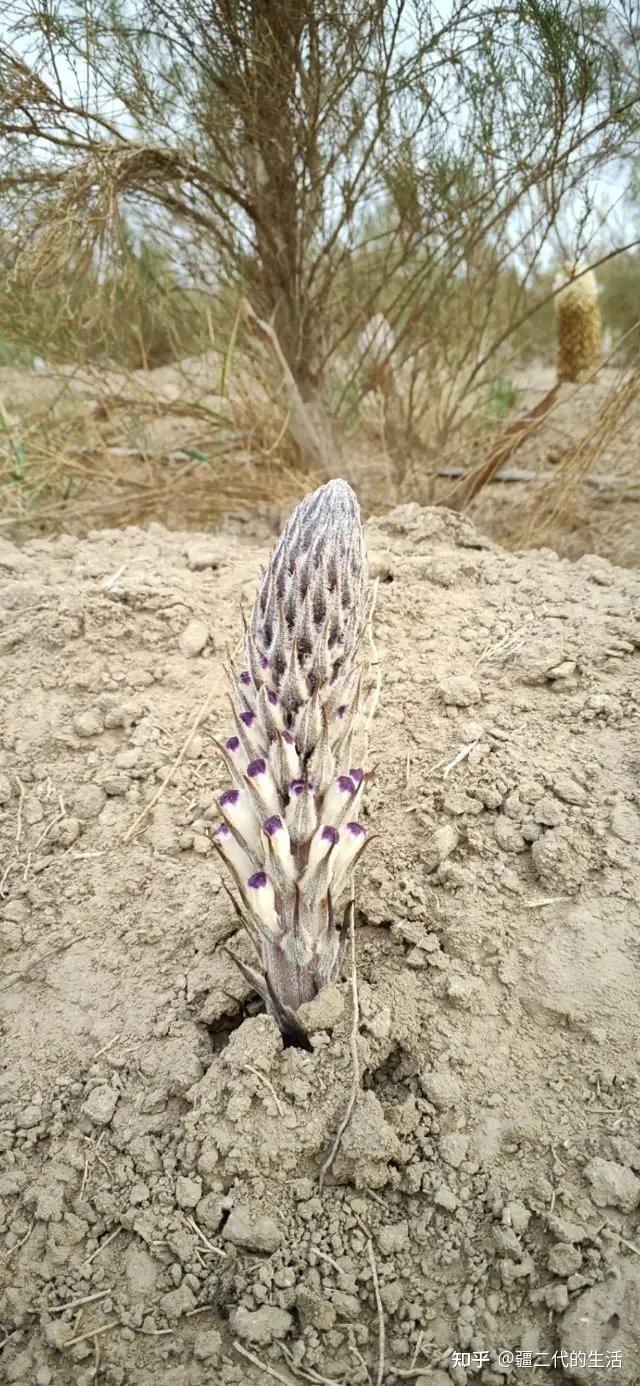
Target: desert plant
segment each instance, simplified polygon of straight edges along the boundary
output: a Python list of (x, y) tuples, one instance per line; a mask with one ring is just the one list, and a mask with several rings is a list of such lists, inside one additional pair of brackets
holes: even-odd
[(589, 269), (564, 262), (564, 273), (557, 276), (553, 287), (558, 291), (554, 299), (558, 340), (557, 369), (558, 380), (576, 382), (585, 377), (600, 362), (602, 327), (597, 283), (594, 275)]
[(365, 672), (360, 653), (369, 613), (366, 554), (357, 498), (347, 482), (333, 479), (303, 499), (293, 512), (267, 564), (245, 638), (245, 669), (231, 674), (235, 706), (235, 732), (221, 749), (233, 783), (218, 799), (223, 820), (215, 836), (216, 845), (230, 867), (241, 896), (241, 917), (262, 961), (262, 975), (235, 958), (284, 1031), (300, 1038), (302, 1028), (294, 1013), (337, 977), (341, 960), (341, 925), (336, 911), (367, 837), (357, 817), (367, 779), (363, 768), (353, 768), (353, 749), (363, 704)]
[[(383, 312), (395, 336), (394, 370), (419, 360), (428, 380), (456, 375), (440, 424), (444, 431), (518, 321), (523, 287), (506, 281), (515, 261), (525, 262), (529, 282), (553, 228), (607, 167), (617, 169), (637, 148), (640, 108), (635, 18), (626, 3), (475, 4), (459, 0), (443, 8), (430, 0), (359, 0), (340, 6), (329, 0), (244, 0), (179, 0), (60, 0), (52, 22), (49, 6), (9, 0), (0, 37), (0, 258), (37, 292), (73, 264), (74, 282), (118, 261), (123, 220), (169, 251), (180, 286), (205, 292), (213, 303), (230, 287), (248, 296), (258, 317), (272, 326), (302, 398), (322, 404), (323, 387), (368, 318)], [(350, 380), (341, 396), (349, 404)]]

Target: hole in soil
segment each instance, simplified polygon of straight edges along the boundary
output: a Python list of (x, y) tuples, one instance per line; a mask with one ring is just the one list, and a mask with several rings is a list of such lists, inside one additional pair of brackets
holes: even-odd
[(222, 1016), (208, 1026), (212, 1053), (217, 1054), (222, 1052), (226, 1047), (233, 1032), (238, 1029), (245, 1019), (261, 1013), (264, 1009), (257, 999), (251, 998), (240, 1006), (236, 1012)]
[[(223, 1015), (207, 1027), (213, 1054), (219, 1054), (225, 1049), (232, 1034), (241, 1026), (245, 1019), (265, 1013), (265, 1009), (259, 998), (251, 997), (241, 1005), (237, 1012)], [(307, 1035), (302, 1029), (292, 1028), (283, 1032), (283, 1048), (296, 1047), (312, 1053), (313, 1048)]]
[(283, 1031), (283, 1046), (285, 1049), (291, 1047), (299, 1048), (309, 1052), (313, 1052), (313, 1047), (308, 1036), (302, 1029), (296, 1030)]

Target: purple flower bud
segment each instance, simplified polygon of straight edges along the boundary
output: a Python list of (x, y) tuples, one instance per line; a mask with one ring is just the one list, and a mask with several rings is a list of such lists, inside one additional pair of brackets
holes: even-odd
[(333, 846), (339, 841), (339, 833), (337, 829), (331, 825), (325, 825), (322, 829), (321, 833), (322, 841), (330, 842)]
[(240, 718), (246, 727), (252, 727), (256, 720), (256, 714), (251, 711), (245, 711), (240, 714)]
[(291, 796), (299, 797), (304, 791), (306, 786), (304, 781), (299, 779), (290, 781), (289, 792)]
[(251, 684), (251, 677), (248, 671), (243, 671), (240, 675), (240, 680), (243, 685), (248, 686)]
[(252, 889), (264, 889), (268, 884), (268, 878), (265, 872), (259, 871), (250, 876), (247, 882), (248, 887)]
[(230, 830), (226, 823), (221, 823), (216, 830), (214, 836), (222, 838), (226, 838), (231, 836)]
[(270, 837), (283, 829), (283, 821), (279, 815), (273, 815), (265, 821), (264, 825), (263, 825), (265, 833)]
[(268, 691), (267, 695), (268, 701), (271, 706), (275, 706), (278, 702), (278, 698), (276, 693), (272, 691)]
[(247, 769), (247, 775), (252, 778), (265, 774), (267, 769), (266, 762), (263, 758), (259, 758), (250, 763)]
[(359, 786), (364, 778), (364, 771), (360, 768), (353, 768), (349, 770), (349, 776), (356, 787)]
[(290, 732), (285, 730), (282, 733), (283, 740), (289, 745), (294, 745), (295, 743), (294, 738)]
[(354, 794), (356, 786), (352, 778), (343, 775), (338, 777), (337, 784), (340, 792)]
[(230, 752), (235, 753), (240, 747), (240, 741), (237, 736), (233, 736), (228, 739), (226, 743), (226, 747)]
[(337, 710), (337, 717), (341, 719), (344, 717), (348, 710), (348, 705), (341, 705)]
[(269, 667), (269, 661), (265, 656), (261, 656), (260, 661), (261, 668), (265, 669)]
[(225, 791), (221, 796), (218, 801), (221, 808), (237, 805), (240, 796), (238, 789), (233, 788)]
[(354, 821), (349, 821), (345, 826), (346, 831), (354, 838), (362, 838), (366, 835), (365, 830), (360, 824)]

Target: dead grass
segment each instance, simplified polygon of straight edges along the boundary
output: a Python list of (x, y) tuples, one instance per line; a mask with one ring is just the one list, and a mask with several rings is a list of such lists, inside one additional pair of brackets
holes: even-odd
[[(150, 371), (122, 371), (58, 366), (39, 373), (0, 368), (0, 533), (19, 541), (27, 536), (160, 521), (170, 528), (207, 528), (232, 517), (275, 517), (321, 479), (301, 464), (290, 434), (286, 397), (260, 359), (249, 352), (233, 330), (225, 352), (214, 350)], [(470, 517), (508, 548), (548, 545), (571, 557), (593, 550), (625, 564), (639, 561), (633, 535), (640, 496), (640, 368), (615, 370), (608, 364), (584, 385), (564, 387), (543, 425), (518, 451), (516, 465), (529, 480), (514, 485), (493, 482), (472, 502)], [(452, 481), (440, 473), (463, 468), (467, 474), (482, 463), (510, 420), (496, 424), (480, 409), (458, 434), (438, 444), (433, 414), (425, 411), (422, 433), (408, 452), (406, 480), (400, 489), (387, 440), (381, 397), (367, 395), (349, 428), (340, 426), (330, 464), (354, 482), (366, 513), (381, 513), (400, 501), (444, 504)], [(549, 385), (550, 369), (532, 366), (520, 376), (515, 396), (519, 413), (532, 406)]]
[(588, 478), (595, 478), (600, 473), (605, 484), (608, 452), (614, 440), (617, 454), (615, 473), (612, 477), (617, 493), (611, 495), (609, 530), (615, 529), (621, 507), (630, 497), (640, 498), (640, 422), (637, 406), (640, 399), (640, 367), (628, 372), (621, 372), (618, 380), (605, 396), (594, 418), (566, 450), (559, 463), (553, 480), (543, 487), (519, 536), (519, 548), (542, 544), (556, 528), (561, 517), (567, 520), (583, 499)]
[(173, 527), (206, 526), (231, 513), (254, 513), (262, 505), (287, 506), (307, 490), (310, 479), (288, 440), (286, 413), (258, 377), (236, 370), (231, 381), (228, 358), (212, 352), (169, 367), (125, 373), (59, 368), (25, 378), (12, 371), (0, 371), (0, 503), (2, 532), (16, 537), (60, 531), (83, 532), (92, 527), (146, 523), (153, 518)]

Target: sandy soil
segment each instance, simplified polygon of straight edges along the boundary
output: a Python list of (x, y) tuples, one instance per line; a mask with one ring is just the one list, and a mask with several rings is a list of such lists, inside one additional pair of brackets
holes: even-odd
[[(351, 983), (347, 977), (311, 1007), (312, 1051), (286, 1048), (220, 946), (237, 928), (210, 841), (223, 774), (212, 743), (228, 715), (221, 659), (238, 638), (240, 601), (250, 602), (268, 547), (262, 533), (180, 534), (156, 525), (0, 546), (0, 844), (0, 1011), (3, 1032), (0, 1116), (0, 1369), (8, 1382), (255, 1386), (266, 1381), (453, 1385), (640, 1380), (640, 1148), (638, 1133), (640, 575), (591, 556), (569, 564), (548, 549), (507, 555), (457, 516), (408, 504), (367, 526), (369, 549), (380, 584), (376, 636), (386, 675), (372, 745), (377, 769), (366, 813), (378, 837), (359, 876), (357, 942), (359, 1091), (350, 1125), (322, 1189), (318, 1177), (348, 1102), (353, 1076)], [(187, 752), (151, 812), (140, 820), (187, 740)]]

